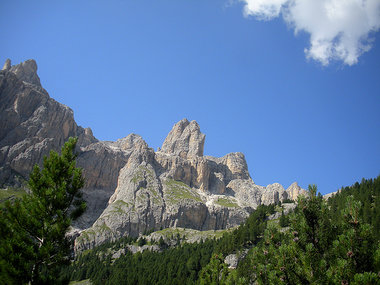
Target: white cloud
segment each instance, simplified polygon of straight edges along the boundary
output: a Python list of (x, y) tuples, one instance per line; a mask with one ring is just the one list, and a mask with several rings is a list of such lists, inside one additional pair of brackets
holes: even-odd
[(245, 0), (246, 4), (244, 8), (244, 14), (247, 16), (253, 15), (260, 19), (265, 20), (270, 20), (274, 18), (279, 16), (282, 5), (284, 4), (289, 0)]
[(377, 32), (380, 28), (380, 0), (240, 0), (245, 3), (244, 10), (245, 16), (253, 16), (260, 20), (270, 20), (281, 15), (287, 24), (294, 29), (295, 33), (302, 31), (306, 32), (310, 34), (310, 46), (304, 50), (307, 57), (318, 61), (327, 66), (331, 60), (342, 60), (345, 64), (350, 65), (357, 63), (359, 56), (371, 48), (371, 32)]

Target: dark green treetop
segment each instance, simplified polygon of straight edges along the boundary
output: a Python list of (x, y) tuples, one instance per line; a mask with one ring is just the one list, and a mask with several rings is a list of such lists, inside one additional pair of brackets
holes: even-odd
[(375, 239), (371, 225), (362, 222), (360, 215), (361, 203), (354, 200), (352, 196), (347, 196), (342, 213), (343, 219), (335, 223), (331, 218), (331, 209), (321, 195), (317, 195), (317, 188), (312, 184), (309, 188), (309, 197), (301, 197), (298, 201), (298, 206), (295, 213), (291, 214), (291, 223), (289, 228), (281, 231), (273, 224), (266, 229), (261, 244), (253, 249), (249, 256), (252, 271), (248, 274), (251, 281), (260, 284), (379, 284), (380, 256), (379, 241)]

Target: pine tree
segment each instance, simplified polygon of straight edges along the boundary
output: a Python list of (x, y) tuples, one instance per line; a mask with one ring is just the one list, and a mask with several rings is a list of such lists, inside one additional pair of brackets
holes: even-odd
[(343, 219), (333, 222), (331, 211), (326, 202), (317, 192), (316, 186), (312, 185), (309, 189), (309, 197), (303, 197), (298, 200), (298, 206), (295, 212), (291, 216), (291, 223), (289, 229), (281, 232), (275, 224), (268, 226), (264, 233), (263, 239), (260, 245), (254, 248), (250, 254), (249, 265), (253, 270), (249, 272), (249, 278), (258, 284), (378, 284), (378, 273), (380, 269), (380, 249), (378, 241), (374, 236), (371, 225), (363, 223), (360, 217), (361, 203), (354, 200), (353, 196), (348, 196), (342, 212)]
[(213, 284), (211, 285), (225, 284), (228, 276), (229, 272), (227, 265), (224, 261), (223, 255), (219, 254), (214, 254), (211, 259), (208, 265), (203, 268), (200, 274), (200, 278), (199, 280), (201, 285), (204, 284)]
[(346, 207), (342, 212), (344, 219), (341, 226), (343, 231), (333, 243), (332, 251), (335, 258), (327, 273), (331, 281), (338, 283), (347, 284), (353, 280), (366, 282), (358, 284), (378, 284), (379, 279), (375, 272), (380, 269), (376, 264), (375, 260), (380, 253), (379, 245), (375, 239), (371, 225), (363, 223), (359, 213), (361, 206), (360, 201), (355, 201), (353, 196), (348, 196), (346, 200)]
[(43, 168), (42, 170), (36, 165), (30, 175), (29, 184), (30, 194), (25, 196), (22, 200), (17, 200), (13, 203), (7, 203), (5, 209), (0, 212), (0, 226), (1, 231), (0, 244), (0, 283), (9, 284), (20, 284), (24, 283), (37, 284), (48, 284), (55, 283), (57, 269), (63, 264), (69, 262), (70, 248), (70, 241), (66, 234), (72, 221), (78, 218), (84, 211), (86, 207), (80, 191), (84, 184), (81, 169), (75, 167), (75, 157), (74, 151), (78, 138), (70, 138), (62, 148), (61, 155), (52, 150), (49, 157), (44, 157)]
[(279, 220), (279, 224), (281, 227), (285, 227), (289, 226), (289, 217), (285, 215), (283, 209)]
[(146, 243), (146, 239), (143, 237), (141, 237), (138, 241), (138, 246), (140, 246), (140, 247), (145, 245)]

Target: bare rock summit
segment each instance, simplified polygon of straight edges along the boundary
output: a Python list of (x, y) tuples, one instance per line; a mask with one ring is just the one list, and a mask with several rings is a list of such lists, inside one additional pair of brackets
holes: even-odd
[(298, 197), (303, 195), (304, 196), (308, 195), (308, 192), (300, 187), (297, 182), (294, 182), (288, 187), (286, 191), (288, 192), (289, 199), (296, 201), (298, 198)]
[(204, 145), (205, 139), (205, 135), (200, 132), (200, 128), (197, 122), (193, 121), (189, 122), (186, 118), (176, 123), (166, 138), (162, 146), (161, 151), (165, 153), (177, 155), (184, 158), (188, 156), (203, 156)]
[(11, 60), (9, 59), (7, 59), (6, 62), (5, 62), (3, 67), (2, 70), (6, 71), (10, 69), (11, 65)]
[(31, 59), (17, 65), (11, 66), (10, 61), (9, 59), (9, 66), (10, 66), (9, 70), (15, 74), (19, 79), (23, 81), (34, 85), (41, 86), (40, 79), (38, 75), (37, 74), (37, 63), (33, 60)]

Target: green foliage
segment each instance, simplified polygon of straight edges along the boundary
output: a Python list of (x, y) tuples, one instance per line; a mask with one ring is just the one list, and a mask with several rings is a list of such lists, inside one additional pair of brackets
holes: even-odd
[(281, 227), (285, 227), (289, 226), (290, 222), (289, 216), (284, 214), (284, 212), (283, 210), (279, 220), (279, 224)]
[(159, 240), (158, 246), (159, 244), (160, 249), (166, 249), (168, 246), (165, 242), (162, 236), (161, 236)]
[(221, 197), (217, 199), (215, 203), (225, 207), (233, 207), (231, 208), (239, 207), (239, 206), (236, 201), (235, 201), (231, 198), (230, 198)]
[(225, 233), (221, 239), (216, 243), (216, 251), (217, 253), (226, 255), (240, 250), (247, 247), (250, 247), (258, 242), (267, 225), (267, 216), (274, 213), (274, 205), (265, 206), (261, 205), (251, 214), (245, 222), (231, 233)]
[(161, 252), (152, 252), (147, 250), (142, 253), (133, 254), (128, 250), (119, 258), (114, 261), (108, 253), (111, 248), (115, 251), (115, 244), (105, 244), (78, 256), (72, 265), (62, 268), (61, 276), (73, 280), (81, 280), (90, 278), (93, 284), (193, 284), (197, 281), (200, 270), (208, 264), (212, 253), (214, 249), (214, 240), (192, 244), (183, 244), (174, 248), (169, 248)]
[(30, 175), (29, 183), (30, 195), (26, 195), (21, 199), (16, 199), (13, 203), (7, 202), (4, 210), (0, 211), (1, 234), (0, 243), (0, 283), (7, 284), (20, 284), (29, 282), (33, 284), (44, 284), (57, 283), (56, 273), (60, 265), (68, 261), (70, 250), (70, 242), (65, 235), (72, 221), (80, 216), (85, 211), (85, 204), (79, 191), (84, 183), (81, 170), (75, 167), (75, 158), (74, 151), (77, 139), (71, 138), (65, 144), (60, 155), (53, 151), (50, 152), (50, 157), (45, 157), (42, 170), (36, 165)]
[(200, 274), (199, 284), (203, 285), (212, 284), (212, 285), (225, 284), (227, 280), (227, 277), (229, 273), (229, 271), (226, 263), (224, 263), (224, 259), (223, 255), (214, 254), (211, 259), (209, 263), (203, 268)]
[(4, 208), (5, 206), (6, 201), (10, 201), (14, 200), (18, 198), (22, 198), (26, 193), (26, 191), (22, 188), (16, 188), (10, 187), (6, 189), (0, 189), (0, 208)]
[(146, 243), (146, 239), (143, 237), (141, 237), (138, 241), (138, 246), (140, 246), (140, 247), (145, 245)]
[(362, 274), (374, 271), (374, 252), (376, 252), (376, 243), (373, 235), (371, 226), (367, 224), (362, 223), (359, 213), (362, 204), (358, 201), (353, 200), (352, 195), (347, 198), (346, 208), (342, 211), (344, 219), (341, 225), (343, 232), (337, 236), (337, 239), (333, 242), (332, 253), (336, 259), (327, 272), (331, 279), (337, 282), (347, 282), (355, 278), (368, 278)]
[(178, 203), (184, 199), (188, 199), (200, 202), (202, 202), (202, 200), (198, 193), (192, 190), (189, 186), (182, 182), (171, 179), (166, 179), (165, 184), (167, 191), (167, 196), (168, 194), (167, 201), (168, 201), (173, 204)]
[(357, 201), (351, 196), (346, 197), (345, 205), (341, 209), (340, 219), (333, 220), (334, 212), (321, 195), (317, 195), (317, 187), (313, 184), (309, 188), (310, 198), (301, 197), (298, 202), (298, 206), (295, 212), (290, 217), (290, 229), (286, 231), (279, 231), (277, 227), (268, 225), (265, 231), (263, 239), (258, 246), (252, 249), (246, 259), (238, 270), (241, 275), (258, 284), (379, 284), (377, 273), (380, 269), (378, 261), (380, 253), (379, 242), (374, 236), (372, 226), (362, 222), (361, 202)]
[(334, 223), (339, 223), (343, 218), (341, 210), (345, 207), (346, 200), (348, 196), (353, 196), (354, 200), (361, 202), (361, 207), (359, 211), (359, 214), (363, 222), (372, 225), (374, 234), (376, 239), (379, 241), (380, 237), (380, 177), (379, 175), (376, 179), (362, 179), (361, 183), (356, 182), (353, 186), (341, 188), (338, 193), (332, 197), (328, 199), (328, 204), (331, 209), (331, 215), (330, 217)]
[(166, 228), (162, 230), (156, 231), (156, 233), (165, 238), (169, 240), (174, 236), (178, 234), (180, 235), (182, 240), (184, 241), (189, 240), (197, 240), (204, 239), (202, 240), (211, 239), (218, 239), (222, 237), (224, 233), (225, 233), (229, 232), (234, 230), (232, 229), (218, 230), (213, 230), (203, 231), (185, 228), (181, 228), (177, 227), (178, 228)]
[(201, 285), (207, 285), (211, 284), (212, 285), (233, 284), (240, 285), (247, 284), (246, 279), (242, 277), (239, 277), (236, 270), (232, 270), (228, 268), (226, 262), (225, 264), (223, 255), (219, 254), (213, 254), (213, 255), (209, 263), (204, 267), (200, 273), (200, 276), (198, 282)]
[(73, 281), (68, 284), (70, 285), (91, 285), (91, 281), (88, 279), (80, 281)]

